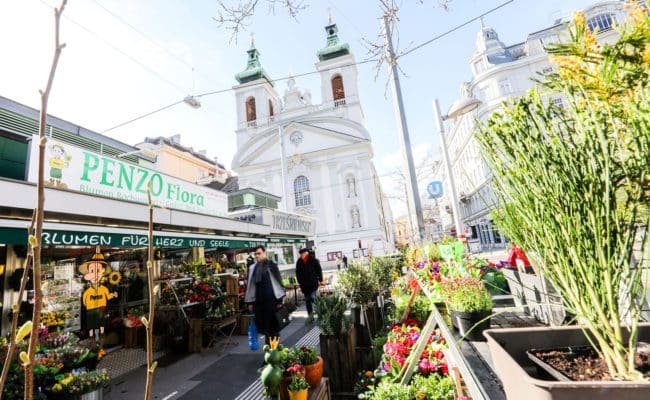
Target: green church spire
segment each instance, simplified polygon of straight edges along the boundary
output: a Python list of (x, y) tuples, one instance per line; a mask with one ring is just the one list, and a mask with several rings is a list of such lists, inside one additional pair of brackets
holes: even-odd
[(327, 35), (327, 43), (325, 47), (319, 50), (317, 54), (320, 61), (324, 61), (345, 55), (350, 54), (349, 45), (348, 43), (343, 43), (338, 36), (338, 28), (336, 24), (332, 22), (331, 14), (328, 18), (328, 24), (325, 28)]
[(260, 79), (266, 79), (272, 86), (273, 84), (268, 75), (261, 65), (259, 58), (260, 54), (258, 50), (256, 49), (253, 35), (251, 35), (251, 48), (247, 51), (248, 55), (247, 62), (247, 66), (245, 70), (240, 72), (235, 75), (235, 79), (241, 84), (249, 82)]

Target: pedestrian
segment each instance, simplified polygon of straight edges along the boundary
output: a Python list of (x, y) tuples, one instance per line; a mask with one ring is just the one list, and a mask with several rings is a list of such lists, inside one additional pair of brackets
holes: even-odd
[(296, 277), (300, 287), (305, 297), (306, 306), (308, 314), (308, 323), (312, 323), (314, 319), (313, 314), (313, 306), (319, 287), (323, 281), (323, 275), (321, 266), (319, 261), (309, 249), (304, 248), (299, 251), (300, 257), (296, 264)]
[(344, 254), (342, 259), (343, 265), (343, 266), (346, 270), (348, 267), (348, 259), (346, 255)]
[(265, 342), (269, 345), (269, 338), (278, 337), (281, 328), (276, 316), (277, 310), (282, 308), (285, 295), (285, 290), (282, 284), (282, 280), (278, 266), (272, 261), (268, 259), (265, 247), (260, 245), (255, 248), (255, 255), (256, 263), (249, 268), (248, 280), (248, 284), (245, 296), (245, 301), (248, 305), (248, 311), (255, 314), (255, 322), (259, 332), (265, 335)]
[(519, 263), (527, 272), (532, 272), (531, 264), (524, 250), (515, 243), (513, 243), (509, 253), (507, 262), (511, 266), (517, 268)]
[(341, 256), (337, 254), (336, 257), (336, 263), (337, 269), (340, 273), (341, 268), (342, 260)]

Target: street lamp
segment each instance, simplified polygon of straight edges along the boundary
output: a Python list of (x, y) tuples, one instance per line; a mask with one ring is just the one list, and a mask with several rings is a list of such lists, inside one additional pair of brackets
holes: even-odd
[(451, 190), (451, 205), (457, 237), (463, 234), (462, 225), (458, 205), (458, 199), (453, 171), (449, 156), (446, 140), (446, 136), (444, 126), (444, 121), (450, 119), (454, 119), (476, 109), (481, 105), (481, 101), (473, 98), (463, 98), (454, 102), (450, 108), (447, 115), (442, 115), (438, 99), (434, 99), (433, 107), (437, 120), (438, 129), (441, 139), (441, 144), (448, 177)]

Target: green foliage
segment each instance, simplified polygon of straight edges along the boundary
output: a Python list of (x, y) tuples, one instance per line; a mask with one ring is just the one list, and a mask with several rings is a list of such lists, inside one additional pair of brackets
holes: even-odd
[(412, 382), (412, 385), (415, 389), (415, 399), (441, 400), (455, 400), (455, 385), (452, 379), (448, 376), (442, 376), (438, 374), (430, 374), (429, 376), (415, 375)]
[(463, 277), (461, 278), (454, 278), (443, 281), (441, 285), (443, 297), (451, 310), (463, 312), (469, 312), (490, 311), (492, 308), (492, 301), (491, 296), (485, 287), (482, 281), (472, 277)]
[(407, 386), (397, 383), (393, 383), (387, 380), (382, 381), (367, 394), (366, 395), (362, 395), (364, 399), (373, 400), (413, 400), (415, 392), (413, 386)]
[(369, 267), (358, 263), (353, 263), (349, 265), (348, 269), (339, 273), (337, 287), (343, 296), (352, 303), (365, 307), (371, 302), (375, 300), (379, 290), (377, 284), (377, 280), (373, 278)]
[(345, 313), (347, 309), (347, 302), (344, 298), (337, 296), (318, 296), (315, 301), (315, 311), (318, 316), (318, 324), (324, 336), (325, 335), (338, 335), (343, 330), (345, 319)]
[(370, 273), (376, 286), (382, 293), (389, 289), (395, 279), (395, 275), (399, 273), (403, 264), (401, 258), (399, 258), (388, 256), (383, 256), (381, 257), (373, 257), (370, 259), (369, 266)]
[[(409, 314), (409, 318), (414, 318), (421, 322), (426, 321), (431, 311), (431, 301), (421, 292), (419, 292), (411, 306)], [(399, 293), (393, 296), (393, 300), (395, 304), (395, 307), (392, 314), (392, 319), (395, 321), (401, 321), (403, 317), (411, 295), (407, 293)]]
[[(499, 226), (513, 241), (537, 254), (543, 271), (562, 296), (566, 307), (589, 332), (614, 378), (639, 379), (640, 375), (634, 368), (637, 326), (640, 314), (639, 302), (631, 299), (643, 290), (641, 267), (633, 256), (633, 246), (645, 243), (649, 223), (650, 185), (650, 22), (647, 11), (632, 5), (631, 16), (619, 29), (621, 36), (617, 43), (600, 45), (586, 25), (584, 15), (578, 13), (570, 29), (570, 42), (549, 47), (558, 72), (545, 77), (540, 87), (508, 105), (501, 114), (494, 114), (482, 128), (479, 137), (484, 156), (494, 171), (494, 184), (502, 206), (496, 214)], [(546, 99), (548, 92), (563, 95), (567, 107), (559, 107)], [(631, 340), (624, 340), (621, 321), (630, 325)]]
[(309, 389), (309, 385), (305, 379), (305, 378), (300, 376), (296, 374), (292, 374), (291, 381), (288, 387), (288, 390), (292, 392), (298, 392)]

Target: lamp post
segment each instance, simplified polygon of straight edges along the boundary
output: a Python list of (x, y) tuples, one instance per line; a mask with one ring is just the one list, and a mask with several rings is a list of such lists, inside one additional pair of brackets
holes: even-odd
[(464, 98), (458, 100), (451, 106), (447, 115), (442, 115), (439, 104), (438, 99), (435, 99), (433, 103), (434, 114), (436, 115), (438, 130), (440, 134), (444, 160), (451, 190), (451, 202), (452, 210), (456, 231), (456, 235), (459, 236), (463, 233), (458, 204), (458, 198), (453, 171), (446, 142), (446, 137), (444, 125), (444, 120), (453, 119), (473, 111), (481, 105), (481, 101), (473, 98)]

